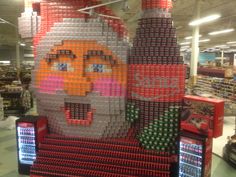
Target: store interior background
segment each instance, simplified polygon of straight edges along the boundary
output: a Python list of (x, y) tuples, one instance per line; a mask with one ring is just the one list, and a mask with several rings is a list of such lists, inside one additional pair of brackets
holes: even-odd
[[(211, 78), (198, 79), (200, 80), (194, 88), (194, 92), (201, 96), (222, 98), (226, 100), (224, 127), (224, 131), (223, 136), (214, 140), (213, 153), (217, 156), (214, 156), (212, 172), (214, 177), (220, 177), (221, 172), (217, 167), (227, 168), (230, 174), (236, 174), (236, 169), (229, 166), (221, 160), (223, 147), (227, 142), (227, 136), (232, 136), (235, 130), (236, 102), (236, 81), (232, 83), (232, 89), (224, 88), (220, 91), (225, 92), (221, 95), (214, 92), (214, 88), (210, 88), (212, 82), (228, 82), (233, 80), (233, 74), (234, 54), (236, 54), (236, 43), (227, 43), (229, 42), (236, 41), (236, 1), (228, 0), (201, 0), (201, 17), (213, 14), (220, 14), (221, 18), (200, 26), (200, 33), (202, 36), (199, 40), (209, 39), (209, 41), (199, 43), (200, 54), (199, 57), (199, 67), (206, 67), (208, 71), (212, 70), (213, 74), (209, 73), (204, 70), (200, 71), (206, 75), (209, 74)], [(19, 62), (17, 65), (17, 59), (19, 59), (22, 72), (30, 70), (33, 66), (34, 62), (32, 40), (23, 41), (18, 33), (18, 18), (24, 10), (24, 0), (0, 0), (0, 73), (0, 81), (8, 77), (4, 72), (8, 71), (15, 72), (19, 69)], [(191, 39), (184, 39), (192, 35), (194, 28), (188, 25), (193, 18), (195, 10), (196, 0), (174, 0), (173, 16), (174, 20), (174, 25), (177, 31), (177, 38), (181, 48), (181, 52), (186, 64), (190, 64), (191, 58)], [(140, 8), (140, 0), (127, 0), (127, 3), (119, 3), (110, 5), (111, 9), (123, 20), (128, 28), (130, 40), (134, 37), (137, 24), (141, 14)], [(11, 163), (10, 159), (16, 158), (16, 153), (14, 157), (15, 138), (13, 130), (0, 129), (1, 133), (0, 137), (1, 155), (2, 160), (2, 154), (7, 152), (6, 148), (12, 150), (12, 154), (5, 157), (8, 161), (0, 161), (0, 176), (9, 177), (16, 174), (16, 167), (17, 163)], [(222, 30), (224, 29), (235, 29), (233, 32), (215, 36), (211, 36), (207, 33), (214, 31)], [(214, 80), (210, 79), (214, 76), (214, 71), (223, 77)], [(29, 111), (35, 113), (35, 106)], [(109, 0), (102, 0), (102, 2), (109, 2)], [(226, 75), (225, 71), (232, 74)]]

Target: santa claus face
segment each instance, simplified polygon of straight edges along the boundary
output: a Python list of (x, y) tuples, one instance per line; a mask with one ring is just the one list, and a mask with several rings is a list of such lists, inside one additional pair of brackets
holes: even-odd
[(34, 86), (37, 90), (36, 94), (38, 103), (38, 108), (40, 115), (44, 115), (48, 117), (50, 126), (52, 132), (66, 135), (97, 138), (110, 137), (121, 137), (126, 135), (129, 125), (125, 118), (125, 102), (127, 65), (107, 47), (94, 41), (84, 40), (64, 40), (61, 45), (54, 46), (46, 56), (40, 60), (35, 70), (34, 79)]

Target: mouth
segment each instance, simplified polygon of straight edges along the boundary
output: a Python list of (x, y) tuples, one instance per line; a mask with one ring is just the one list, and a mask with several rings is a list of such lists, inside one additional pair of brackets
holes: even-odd
[(76, 125), (88, 126), (92, 123), (93, 119), (93, 110), (91, 109), (91, 105), (89, 104), (75, 103), (65, 102), (64, 111), (67, 123), (69, 124)]

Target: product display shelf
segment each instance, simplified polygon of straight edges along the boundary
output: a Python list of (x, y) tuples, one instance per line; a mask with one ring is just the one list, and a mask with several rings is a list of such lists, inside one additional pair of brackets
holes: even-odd
[(235, 82), (231, 79), (225, 79), (210, 77), (204, 76), (202, 76), (198, 78), (197, 87), (198, 88), (204, 92), (208, 92), (211, 91), (210, 93), (214, 95), (215, 96), (222, 98), (227, 99), (234, 102), (236, 101), (236, 96), (235, 98), (236, 90), (236, 82)]
[(225, 101), (224, 112), (225, 112), (224, 115), (226, 116), (230, 116), (235, 115), (236, 101), (236, 82), (235, 82), (231, 79), (225, 79), (213, 77), (205, 76), (199, 76), (198, 79), (196, 86), (194, 86), (193, 90), (193, 94), (201, 96), (214, 98), (223, 100)]
[(225, 76), (225, 69), (218, 68), (206, 67), (199, 67), (198, 69), (198, 73), (199, 75), (203, 75), (213, 77), (224, 78)]

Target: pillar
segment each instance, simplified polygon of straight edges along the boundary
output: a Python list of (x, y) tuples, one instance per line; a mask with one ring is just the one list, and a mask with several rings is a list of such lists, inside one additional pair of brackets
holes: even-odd
[[(21, 68), (20, 63), (20, 46), (18, 38), (17, 36), (16, 46), (16, 61), (17, 75), (18, 81), (20, 78), (20, 72)], [(16, 32), (16, 34), (18, 37), (18, 32)], [(16, 31), (18, 31), (17, 29)]]
[[(190, 72), (191, 84), (194, 85), (196, 84), (197, 80), (197, 70), (198, 66), (199, 50), (199, 26), (194, 26), (193, 31), (192, 37), (193, 35), (192, 44), (192, 52), (190, 66)], [(201, 0), (196, 0), (195, 13), (194, 19), (199, 19), (200, 17), (200, 12)]]

